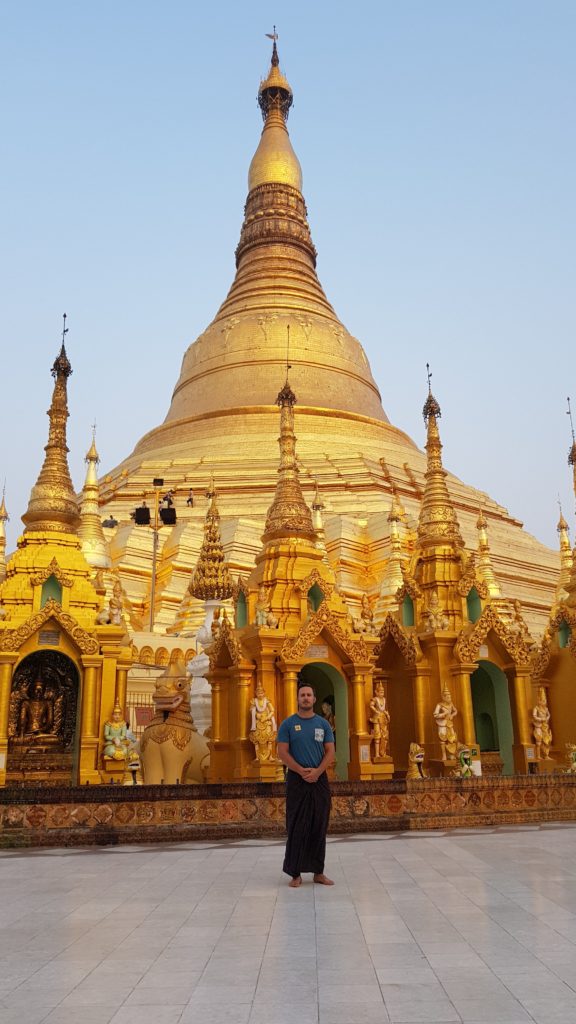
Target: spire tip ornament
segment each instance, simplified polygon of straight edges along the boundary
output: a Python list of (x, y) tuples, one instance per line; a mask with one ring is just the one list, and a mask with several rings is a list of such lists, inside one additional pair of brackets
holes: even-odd
[(430, 416), (437, 418), (441, 418), (441, 408), (431, 391), (431, 382), (432, 374), (430, 371), (429, 363), (426, 364), (428, 387), (428, 395), (425, 403), (423, 407), (423, 417), (426, 424)]

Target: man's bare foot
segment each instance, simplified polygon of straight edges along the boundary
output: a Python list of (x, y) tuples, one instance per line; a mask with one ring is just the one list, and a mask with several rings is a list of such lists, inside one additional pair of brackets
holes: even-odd
[(314, 874), (313, 879), (314, 883), (330, 886), (335, 885), (334, 881), (330, 879), (322, 873), (320, 874)]
[(297, 876), (299, 877), (293, 878), (291, 879), (289, 883), (288, 882), (289, 887), (296, 888), (301, 886), (302, 884), (302, 880), (301, 876)]

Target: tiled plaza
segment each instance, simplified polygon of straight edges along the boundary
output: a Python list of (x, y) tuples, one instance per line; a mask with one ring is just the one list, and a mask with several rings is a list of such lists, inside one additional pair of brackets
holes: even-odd
[(290, 890), (281, 872), (282, 844), (273, 840), (87, 850), (7, 851), (0, 854), (0, 1024), (246, 1024), (361, 1024), (435, 1022), (573, 1024), (576, 1019), (576, 827), (550, 825), (507, 829), (332, 838), (328, 846), (327, 871), (337, 882), (330, 890), (307, 881), (300, 889)]

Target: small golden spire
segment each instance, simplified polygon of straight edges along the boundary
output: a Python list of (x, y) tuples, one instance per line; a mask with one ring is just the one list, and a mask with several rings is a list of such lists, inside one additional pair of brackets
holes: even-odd
[(560, 558), (560, 576), (556, 590), (557, 598), (566, 594), (566, 588), (570, 581), (573, 562), (573, 556), (569, 536), (569, 529), (568, 524), (563, 516), (561, 504), (559, 499), (560, 518), (558, 522), (557, 529), (559, 536)]
[(399, 526), (403, 513), (397, 493), (393, 492), (391, 506), (386, 519), (390, 525), (390, 551), (380, 589), (380, 596), (393, 600), (397, 592), (404, 582), (403, 572), (402, 543)]
[(6, 578), (6, 559), (5, 555), (6, 545), (6, 540), (5, 523), (9, 521), (9, 516), (6, 508), (5, 499), (5, 483), (4, 485), (2, 495), (2, 500), (0, 506), (0, 583)]
[(204, 529), (204, 538), (198, 560), (189, 588), (189, 594), (201, 600), (227, 600), (232, 594), (233, 587), (225, 557), (220, 532), (220, 515), (216, 501), (216, 492), (213, 476), (205, 495), (210, 502), (206, 515)]
[(570, 419), (572, 439), (572, 444), (569, 450), (568, 457), (568, 464), (572, 467), (573, 475), (573, 484), (574, 494), (576, 498), (576, 439), (571, 409), (571, 401), (569, 396), (567, 399), (568, 408), (567, 413)]
[(286, 125), (290, 108), (293, 101), (292, 89), (280, 70), (276, 43), (277, 35), (274, 31), (271, 65), (266, 79), (261, 81), (258, 94), (258, 101), (264, 121), (264, 126), (260, 142), (252, 160), (249, 171), (249, 192), (261, 184), (272, 183), (286, 184), (302, 192), (302, 173), (300, 164), (292, 147)]
[(83, 552), (87, 562), (95, 568), (103, 569), (111, 567), (111, 561), (105, 536), (103, 531), (99, 508), (99, 487), (97, 469), (100, 460), (95, 441), (96, 425), (92, 426), (92, 443), (85, 457), (87, 468), (86, 476), (80, 503), (80, 520), (77, 532), (81, 540)]
[(478, 532), (478, 551), (477, 566), (479, 574), (486, 584), (490, 598), (500, 598), (502, 594), (501, 588), (498, 582), (492, 565), (488, 535), (488, 522), (483, 509), (480, 508), (476, 525)]
[(25, 531), (56, 531), (75, 534), (78, 523), (78, 507), (70, 475), (67, 458), (68, 450), (66, 442), (66, 422), (69, 415), (67, 401), (67, 379), (73, 372), (65, 350), (65, 336), (68, 332), (66, 325), (66, 314), (64, 314), (61, 350), (54, 363), (51, 371), (55, 381), (51, 404), (48, 414), (50, 422), (48, 442), (45, 448), (46, 456), (36, 484), (32, 489), (27, 510), (22, 519), (25, 525)]
[(426, 364), (428, 377), (428, 395), (423, 408), (423, 414), (427, 429), (427, 461), (426, 480), (418, 524), (418, 538), (422, 546), (427, 547), (442, 545), (462, 547), (463, 543), (455, 511), (451, 501), (446, 483), (447, 474), (443, 467), (441, 455), (442, 449), (437, 421), (442, 416), (439, 404), (431, 392), (431, 375), (428, 364)]
[(277, 484), (273, 501), (268, 511), (263, 538), (264, 542), (274, 538), (287, 537), (304, 537), (314, 540), (316, 536), (312, 520), (311, 512), (305, 501), (301, 488), (296, 457), (296, 439), (294, 431), (294, 408), (296, 397), (287, 379), (277, 398), (277, 404), (280, 408), (280, 461)]

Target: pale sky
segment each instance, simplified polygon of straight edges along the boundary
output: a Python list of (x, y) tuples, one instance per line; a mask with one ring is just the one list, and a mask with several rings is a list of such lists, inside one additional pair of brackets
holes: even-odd
[(11, 549), (43, 458), (52, 381), (49, 370), (59, 348), (62, 312), (68, 313), (68, 352), (71, 360), (69, 442), (73, 482), (81, 488), (94, 418), (103, 474), (129, 453), (141, 435), (164, 419), (185, 348), (210, 322), (232, 281), (250, 160), (262, 127), (255, 95), (269, 64), (271, 22), (277, 21), (281, 66), (295, 92), (288, 130), (303, 168), (305, 193), (321, 283), (341, 319), (364, 346), (390, 419), (422, 445), (427, 360), (443, 413), (441, 425), (445, 466), (507, 507), (539, 540), (557, 546), (558, 493), (572, 527), (575, 503), (566, 458), (571, 439), (565, 400), (570, 393), (576, 410), (575, 359), (576, 4), (571, 0), (425, 0), (293, 3), (275, 11), (267, 2), (196, 4), (179, 0), (21, 1), (2, 10), (0, 326), (3, 371), (0, 478), (5, 477)]

